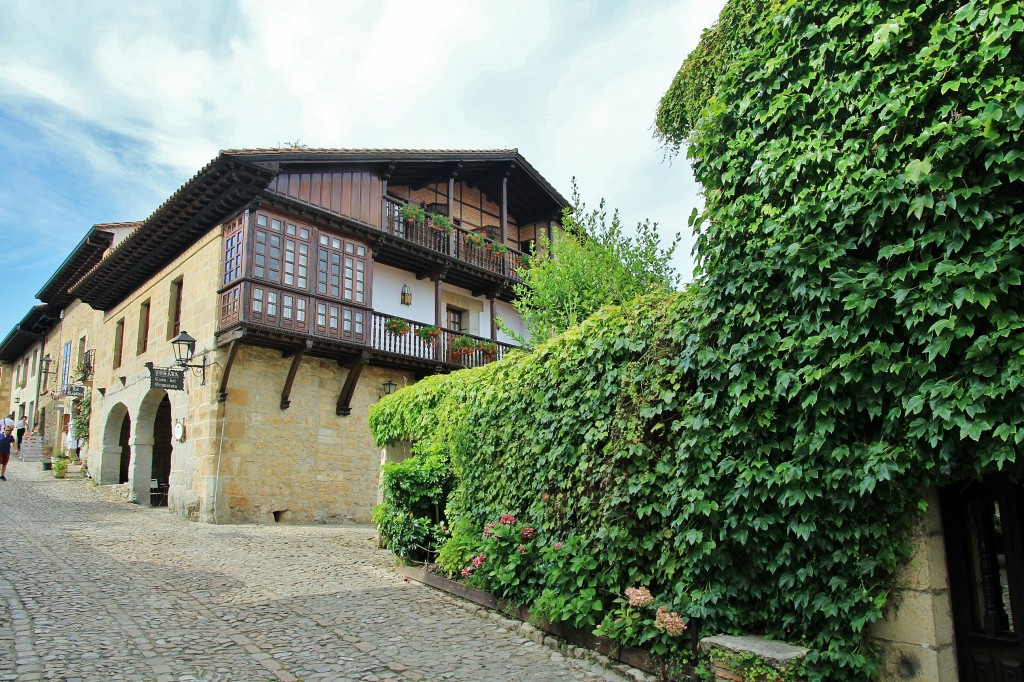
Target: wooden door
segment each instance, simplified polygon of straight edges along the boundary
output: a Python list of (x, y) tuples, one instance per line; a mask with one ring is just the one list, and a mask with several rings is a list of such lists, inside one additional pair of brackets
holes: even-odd
[(1021, 637), (1024, 620), (1024, 550), (1022, 519), (1024, 512), (1024, 487), (1003, 475), (992, 475), (981, 481), (966, 481), (947, 487), (942, 494), (942, 511), (960, 680), (964, 682), (1024, 682), (1024, 644)]

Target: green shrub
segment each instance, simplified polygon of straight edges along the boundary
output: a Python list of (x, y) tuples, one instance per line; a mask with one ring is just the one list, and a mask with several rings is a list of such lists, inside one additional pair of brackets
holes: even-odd
[(424, 561), (432, 559), (436, 553), (440, 530), (444, 524), (444, 509), (452, 483), (452, 474), (447, 458), (439, 455), (417, 455), (402, 461), (384, 465), (382, 475), (382, 503), (374, 509), (373, 520), (382, 543), (403, 560)]

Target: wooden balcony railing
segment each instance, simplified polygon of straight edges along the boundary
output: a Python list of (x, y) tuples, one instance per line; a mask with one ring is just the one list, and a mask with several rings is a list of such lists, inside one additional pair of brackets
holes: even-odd
[[(465, 367), (473, 367), (480, 366), (501, 358), (515, 346), (445, 329), (439, 329), (435, 339), (424, 339), (418, 333), (421, 329), (434, 327), (427, 324), (374, 312), (370, 345), (375, 350)], [(403, 333), (396, 333), (389, 331), (386, 324), (389, 320), (399, 320), (408, 326), (408, 330)]]
[(303, 292), (299, 292), (256, 281), (241, 281), (220, 293), (221, 306), (219, 328), (223, 329), (234, 323), (242, 321), (273, 329), (363, 345), (367, 343), (371, 311), (365, 307), (353, 305)]
[[(434, 338), (424, 338), (416, 333), (432, 325), (374, 312), (370, 309), (254, 281), (242, 280), (220, 293), (221, 307), (219, 330), (240, 322), (251, 323), (262, 327), (301, 335), (348, 342), (374, 350), (428, 361), (465, 367), (476, 367), (501, 358), (515, 346), (445, 329), (438, 329)], [(386, 326), (387, 320), (400, 320), (406, 324), (392, 324), (407, 329), (404, 333), (392, 333)]]
[(383, 229), (390, 234), (488, 271), (518, 280), (518, 274), (523, 265), (523, 253), (477, 233), (458, 227), (452, 227), (449, 231), (435, 225), (429, 217), (423, 221), (412, 221), (404, 219), (401, 214), (402, 203), (386, 197)]

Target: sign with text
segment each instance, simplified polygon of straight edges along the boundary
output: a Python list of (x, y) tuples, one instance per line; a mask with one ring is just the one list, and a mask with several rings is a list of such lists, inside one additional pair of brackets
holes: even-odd
[(67, 384), (64, 388), (63, 392), (65, 396), (74, 397), (84, 397), (85, 393), (85, 387), (82, 385)]
[(150, 367), (151, 388), (155, 388), (169, 390), (184, 390), (184, 371), (171, 368), (164, 368)]

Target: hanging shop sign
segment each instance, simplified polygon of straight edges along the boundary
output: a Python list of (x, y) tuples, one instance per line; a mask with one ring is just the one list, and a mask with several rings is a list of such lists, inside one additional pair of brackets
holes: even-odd
[(171, 368), (160, 368), (150, 366), (151, 388), (170, 390), (184, 390), (184, 371)]

